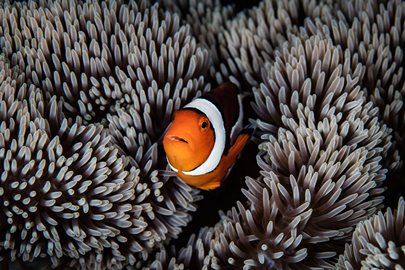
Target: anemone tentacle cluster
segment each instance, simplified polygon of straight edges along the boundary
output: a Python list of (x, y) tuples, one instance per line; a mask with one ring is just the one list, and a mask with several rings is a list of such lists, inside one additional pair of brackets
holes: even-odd
[(361, 268), (372, 269), (401, 269), (405, 262), (405, 247), (404, 242), (405, 218), (405, 204), (402, 196), (398, 202), (397, 210), (392, 211), (389, 207), (385, 213), (380, 212), (374, 216), (366, 220), (361, 222), (357, 225), (352, 237), (352, 242), (346, 246), (344, 254), (339, 257), (336, 269), (357, 269)]
[(165, 168), (164, 159), (158, 152), (158, 142), (174, 111), (211, 87), (203, 77), (210, 61), (207, 50), (198, 47), (187, 26), (181, 25), (178, 17), (160, 10), (156, 4), (114, 1), (103, 2), (95, 1), (82, 2), (62, 1), (31, 1), (27, 2), (5, 2), (0, 5), (2, 54), (1, 61), (1, 157), (2, 171), (1, 190), (2, 204), (0, 258), (11, 262), (17, 259), (27, 262), (46, 255), (55, 267), (68, 259), (71, 265), (86, 268), (97, 267), (111, 269), (146, 260), (150, 252), (165, 241), (179, 234), (190, 218), (189, 212), (195, 210), (193, 203), (198, 197), (196, 192), (177, 179), (162, 174), (159, 170)]
[[(95, 1), (42, 0), (0, 2), (0, 260), (12, 267), (38, 266), (85, 269), (285, 269), (404, 269), (404, 202), (403, 159), (405, 155), (405, 74), (405, 2), (399, 0), (311, 1), (261, 0), (240, 7), (241, 1), (195, 0), (126, 1), (122, 0)], [(245, 97), (246, 119), (256, 126), (252, 162), (257, 166), (246, 174), (235, 176), (246, 183), (240, 191), (244, 198), (234, 202), (230, 210), (220, 212), (215, 226), (202, 226), (193, 232), (189, 228), (202, 193), (188, 186), (170, 172), (161, 143), (162, 137), (175, 111), (213, 87), (227, 81), (237, 84)], [(185, 244), (178, 246), (178, 237), (188, 238)], [(237, 161), (234, 169), (246, 165)]]

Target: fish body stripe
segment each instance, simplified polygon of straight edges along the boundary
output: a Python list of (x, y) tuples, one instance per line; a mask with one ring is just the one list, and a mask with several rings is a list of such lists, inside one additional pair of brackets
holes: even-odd
[[(225, 148), (226, 138), (226, 133), (222, 116), (221, 112), (218, 109), (213, 103), (206, 99), (201, 98), (197, 98), (183, 108), (193, 108), (198, 110), (205, 114), (210, 121), (214, 131), (215, 137), (215, 142), (210, 154), (206, 160), (202, 164), (196, 168), (190, 171), (183, 171), (184, 174), (194, 176), (202, 175), (210, 172), (214, 170), (219, 164), (223, 153)], [(169, 162), (169, 166), (173, 169), (173, 167)]]

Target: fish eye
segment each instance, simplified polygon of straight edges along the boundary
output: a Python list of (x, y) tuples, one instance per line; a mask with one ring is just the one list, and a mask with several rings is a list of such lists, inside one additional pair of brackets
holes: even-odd
[(204, 117), (200, 119), (199, 124), (199, 125), (202, 130), (203, 131), (204, 131), (208, 130), (209, 124), (209, 120), (205, 117)]

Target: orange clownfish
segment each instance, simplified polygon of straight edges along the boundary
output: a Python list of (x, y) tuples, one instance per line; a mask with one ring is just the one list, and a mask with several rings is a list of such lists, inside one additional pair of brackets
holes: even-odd
[(175, 112), (173, 120), (163, 139), (163, 144), (169, 166), (184, 181), (188, 184), (195, 187), (206, 190), (214, 189), (220, 186), (239, 154), (248, 142), (251, 136), (251, 129), (242, 129), (243, 116), (242, 99), (235, 84), (229, 83), (224, 83), (212, 91), (192, 101), (181, 109)]

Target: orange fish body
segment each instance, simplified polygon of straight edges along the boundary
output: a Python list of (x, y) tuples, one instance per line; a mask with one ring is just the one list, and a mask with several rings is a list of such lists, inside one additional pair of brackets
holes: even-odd
[(225, 83), (207, 94), (194, 100), (184, 107), (176, 112), (172, 123), (164, 136), (163, 143), (169, 165), (183, 181), (192, 186), (206, 190), (214, 189), (220, 186), (223, 180), (234, 163), (237, 157), (249, 140), (251, 135), (247, 130), (242, 130), (243, 110), (240, 96), (235, 85), (230, 83)]

